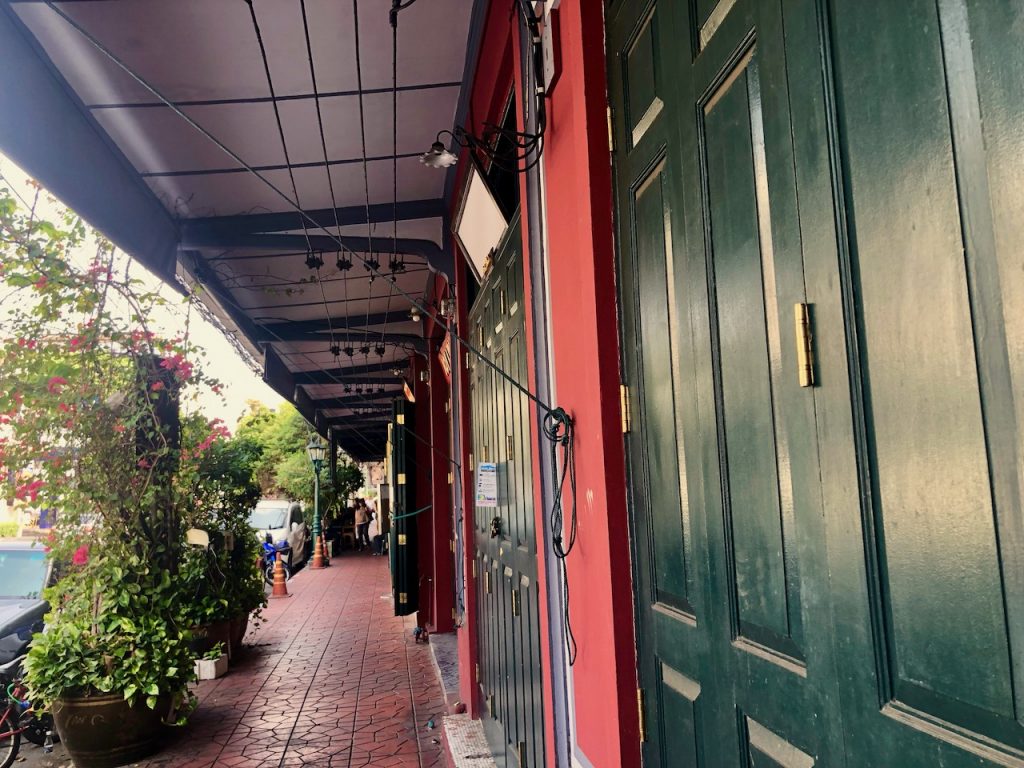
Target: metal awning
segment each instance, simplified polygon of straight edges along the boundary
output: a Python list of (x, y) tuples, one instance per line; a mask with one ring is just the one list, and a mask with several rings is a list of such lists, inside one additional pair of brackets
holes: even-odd
[[(0, 94), (0, 148), (86, 219), (168, 282), (202, 283), (203, 298), (246, 349), (264, 363), (266, 380), (327, 435), (335, 426), (338, 443), (359, 460), (383, 456), (388, 399), (399, 394), (409, 354), (425, 348), (420, 325), (410, 320), (408, 294), (419, 299), (433, 293), (436, 280), (451, 279), (452, 257), (446, 241), (447, 175), (418, 161), (439, 130), (456, 125), (483, 12), (483, 0), (422, 0), (399, 11), (395, 93), (393, 89), (391, 3), (386, 0), (103, 0), (5, 0), (0, 11), (0, 58), (10, 83)], [(372, 276), (361, 261), (375, 259), (396, 284)], [(318, 272), (306, 265), (311, 256), (324, 262)]]

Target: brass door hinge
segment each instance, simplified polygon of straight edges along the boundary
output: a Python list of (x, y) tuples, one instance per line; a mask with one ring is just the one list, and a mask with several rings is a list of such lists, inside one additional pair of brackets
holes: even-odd
[(490, 570), (484, 571), (484, 581), (485, 593), (490, 594), (491, 592), (491, 574)]
[(407, 544), (407, 539), (406, 534), (399, 534), (397, 537), (399, 546), (403, 546)]
[(479, 663), (475, 663), (475, 680), (478, 684), (480, 681), (480, 667)]
[(511, 462), (514, 451), (514, 436), (510, 434), (506, 436), (506, 441), (507, 453), (506, 460)]
[(631, 432), (632, 423), (630, 399), (630, 387), (625, 384), (620, 384), (620, 405), (622, 425), (622, 430), (623, 434), (627, 434)]
[(519, 589), (513, 589), (511, 594), (512, 608), (512, 612), (513, 616), (520, 616), (521, 612)]
[(450, 548), (452, 553), (455, 553), (456, 549), (456, 540), (451, 538), (450, 543)]
[(646, 731), (646, 718), (644, 692), (642, 688), (637, 688), (637, 697), (639, 721), (639, 738), (640, 742), (644, 742), (647, 740)]
[(614, 153), (615, 149), (614, 133), (613, 124), (613, 108), (609, 105), (606, 109), (609, 151)]
[(474, 467), (474, 463), (473, 454), (471, 451), (468, 455), (470, 468), (473, 469)]
[(487, 697), (487, 706), (489, 715), (493, 718), (496, 718), (497, 716), (495, 709), (495, 698), (493, 694), (489, 694)]
[(403, 592), (399, 592), (399, 603), (402, 604), (406, 604), (408, 601), (407, 597), (407, 593)]
[(800, 387), (810, 387), (814, 385), (814, 360), (813, 339), (811, 331), (810, 312), (810, 305), (805, 303), (794, 304), (795, 328), (797, 348), (798, 378)]
[(405, 418), (404, 414), (400, 413), (398, 414), (397, 415), (396, 420), (397, 424), (402, 425), (406, 424), (405, 423)]
[(453, 473), (449, 471), (447, 474), (447, 482), (450, 486), (453, 482)]

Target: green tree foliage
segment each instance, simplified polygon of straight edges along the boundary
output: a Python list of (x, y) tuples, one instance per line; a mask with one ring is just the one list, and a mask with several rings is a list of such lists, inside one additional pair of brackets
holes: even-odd
[[(248, 412), (240, 419), (234, 440), (249, 440), (260, 448), (260, 456), (256, 464), (255, 474), (265, 496), (282, 496), (303, 502), (307, 517), (311, 520), (314, 492), (314, 478), (306, 447), (313, 434), (309, 425), (292, 405), (285, 403), (274, 410), (259, 402), (250, 401)], [(329, 467), (325, 466), (321, 474), (320, 512), (329, 520), (363, 484), (363, 476), (359, 467), (342, 453), (338, 460), (335, 478), (329, 477)]]

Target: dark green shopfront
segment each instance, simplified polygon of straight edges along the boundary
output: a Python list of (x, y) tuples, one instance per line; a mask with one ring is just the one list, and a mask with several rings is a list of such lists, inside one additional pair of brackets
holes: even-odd
[[(505, 766), (599, 768), (1024, 767), (1024, 0), (421, 0), (403, 5), (394, 39), (386, 2), (358, 1), (364, 32), (348, 3), (308, 1), (313, 45), (302, 45), (299, 3), (255, 1), (272, 59), (264, 71), (246, 2), (87, 0), (59, 3), (0, 0), (0, 126), (0, 148), (167, 280), (185, 271), (242, 345), (264, 359), (268, 380), (328, 437), (359, 458), (381, 458), (398, 425), (418, 471), (403, 507), (433, 509), (417, 519), (418, 559), (405, 563), (432, 631), (457, 627), (461, 697)], [(577, 543), (564, 562), (553, 556), (551, 467), (537, 407), (493, 371), (495, 366), (574, 419)], [(259, 270), (303, 278), (308, 221), (339, 237), (317, 235), (316, 249), (353, 251), (356, 269), (313, 298), (247, 289)], [(492, 149), (441, 142), (459, 161), (446, 172), (420, 164), (418, 154), (451, 131), (480, 136), (490, 126), (515, 126), (529, 161), (498, 174)], [(504, 227), (477, 269), (456, 232), (467, 203), (490, 195)], [(358, 267), (366, 254), (386, 262), (404, 252), (393, 298)], [(124, 69), (142, 76), (234, 152), (229, 159)], [(498, 506), (476, 507), (472, 488), (481, 461), (498, 474)], [(369, 326), (383, 351), (371, 363), (338, 353)], [(382, 377), (371, 406), (345, 388), (368, 372)], [(363, 95), (388, 101), (355, 129), (338, 116), (360, 114)], [(352, 61), (352, 26), (364, 39), (365, 88)], [(297, 200), (267, 194), (258, 172), (288, 184)], [(484, 365), (450, 331), (476, 344), (493, 365)], [(307, 81), (315, 54), (323, 91)], [(407, 379), (416, 403), (400, 400)], [(569, 654), (566, 615), (577, 643)]]
[(644, 756), (651, 765), (916, 766), (1024, 765), (1024, 523), (1021, 476), (1024, 376), (1024, 21), (1021, 3), (902, 0), (805, 1), (650, 3), (624, 0), (608, 8), (610, 93), (613, 104), (624, 371), (635, 415), (627, 443), (635, 540), (639, 672), (647, 716)]

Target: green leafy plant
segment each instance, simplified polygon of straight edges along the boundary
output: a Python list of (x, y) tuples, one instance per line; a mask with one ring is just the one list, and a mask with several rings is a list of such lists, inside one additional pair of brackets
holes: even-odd
[(19, 524), (15, 522), (2, 522), (0, 525), (0, 538), (5, 537), (14, 537), (18, 535), (20, 528)]
[[(0, 184), (0, 305), (6, 308), (5, 337), (0, 340), (0, 381), (11, 383), (0, 388), (0, 489), (31, 507), (57, 510), (57, 523), (45, 545), (66, 576), (44, 594), (51, 607), (46, 632), (35, 637), (26, 665), (26, 679), (34, 699), (46, 705), (58, 699), (114, 692), (154, 709), (163, 698), (187, 712), (188, 684), (193, 677), (188, 560), (182, 556), (183, 523), (199, 506), (193, 481), (203, 457), (224, 434), (221, 426), (201, 420), (185, 431), (178, 421), (179, 406), (198, 387), (220, 388), (217, 382), (201, 375), (198, 352), (186, 338), (161, 338), (146, 323), (166, 301), (130, 275), (131, 260), (36, 187), (20, 205), (13, 190)], [(41, 218), (41, 202), (58, 213), (55, 222)]]
[(203, 659), (209, 661), (216, 661), (225, 653), (224, 644), (222, 643), (217, 643), (200, 657)]
[[(259, 543), (248, 523), (249, 513), (260, 497), (261, 489), (256, 477), (256, 469), (263, 452), (257, 443), (243, 436), (229, 437), (220, 425), (214, 423), (213, 428), (220, 431), (219, 439), (214, 440), (199, 454), (197, 463), (181, 479), (188, 484), (192, 507), (185, 513), (184, 526), (205, 530), (210, 538), (210, 547), (205, 550), (189, 548), (183, 559), (187, 591), (194, 596), (189, 614), (195, 625), (202, 625), (255, 613), (257, 620), (266, 602), (262, 575), (258, 567)], [(201, 437), (209, 427), (201, 420), (191, 419), (184, 422), (184, 434), (194, 431)]]

